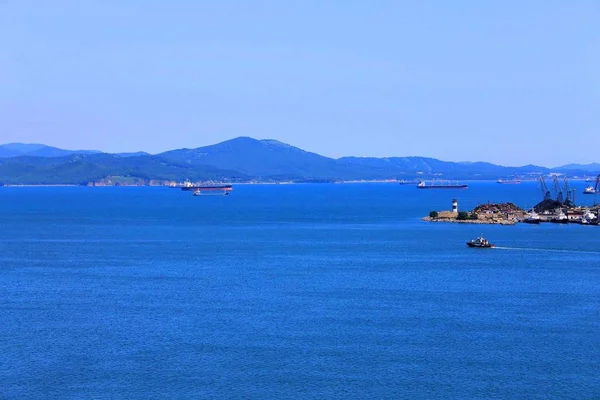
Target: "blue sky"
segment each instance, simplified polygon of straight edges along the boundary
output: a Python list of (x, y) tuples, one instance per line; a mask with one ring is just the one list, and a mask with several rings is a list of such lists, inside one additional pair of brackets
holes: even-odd
[(600, 1), (350, 1), (220, 1), (0, 0), (0, 142), (40, 142), (66, 148), (90, 148), (108, 151), (162, 151), (173, 148), (202, 146), (238, 136), (276, 139), (328, 156), (429, 156), (451, 161), (487, 161), (507, 165), (537, 164), (554, 166), (571, 162), (600, 162)]

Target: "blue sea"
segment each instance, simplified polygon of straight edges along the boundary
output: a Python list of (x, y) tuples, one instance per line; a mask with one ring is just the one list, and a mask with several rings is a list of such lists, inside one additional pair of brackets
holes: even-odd
[[(541, 200), (535, 182), (501, 186), (493, 182), (470, 182), (469, 190), (418, 190), (412, 185), (382, 184), (235, 185), (233, 195), (198, 197), (170, 188), (0, 187), (0, 399), (215, 399), (600, 399), (600, 227), (556, 224), (501, 226), (429, 223), (419, 220), (431, 210), (449, 209), (455, 196), (461, 209), (472, 209), (477, 203), (511, 201), (528, 208)], [(467, 248), (464, 243), (482, 233), (500, 248), (483, 250)], [(581, 195), (585, 182), (576, 182), (578, 202), (592, 203), (595, 197)]]

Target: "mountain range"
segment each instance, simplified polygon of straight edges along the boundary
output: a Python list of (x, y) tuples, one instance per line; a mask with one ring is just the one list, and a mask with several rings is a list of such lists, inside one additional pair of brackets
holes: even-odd
[[(25, 155), (35, 157), (48, 157), (52, 158), (57, 157), (62, 157), (77, 154), (99, 154), (103, 153), (102, 151), (92, 150), (67, 150), (55, 147), (39, 144), (10, 143), (8, 144), (0, 145), (0, 158), (24, 156)], [(143, 152), (136, 152), (132, 153), (117, 153), (116, 155), (127, 157), (145, 155), (149, 155), (149, 153)]]
[(423, 157), (397, 157), (381, 158), (347, 157), (336, 159), (323, 156), (274, 140), (259, 140), (248, 137), (239, 137), (216, 144), (192, 149), (179, 149), (153, 155), (143, 152), (112, 154), (91, 150), (67, 150), (40, 144), (25, 144), (15, 143), (0, 145), (0, 183), (9, 184), (163, 184), (173, 181), (225, 181), (236, 182), (259, 181), (268, 182), (291, 181), (323, 181), (397, 179), (411, 180), (416, 179), (491, 179), (534, 176), (553, 172), (579, 176), (590, 175), (600, 172), (600, 163), (585, 165), (572, 164), (552, 169), (533, 165), (518, 167), (506, 167), (483, 162), (452, 162)]

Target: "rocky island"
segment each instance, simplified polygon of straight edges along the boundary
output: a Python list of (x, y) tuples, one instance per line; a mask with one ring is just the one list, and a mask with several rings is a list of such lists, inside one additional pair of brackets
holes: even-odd
[(431, 211), (429, 215), (421, 219), (425, 221), (434, 222), (448, 222), (478, 224), (490, 224), (513, 225), (525, 218), (526, 214), (524, 210), (512, 203), (490, 203), (479, 205), (470, 211), (458, 211), (458, 204), (456, 200), (452, 200), (452, 211)]

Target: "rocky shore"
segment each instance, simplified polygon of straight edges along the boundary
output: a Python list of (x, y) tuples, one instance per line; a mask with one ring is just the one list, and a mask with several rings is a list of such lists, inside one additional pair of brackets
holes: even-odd
[(476, 224), (489, 224), (510, 225), (514, 225), (519, 221), (500, 218), (489, 218), (458, 220), (455, 213), (448, 211), (442, 211), (438, 213), (438, 217), (433, 218), (428, 216), (422, 218), (423, 221), (434, 222), (449, 222), (453, 223)]

